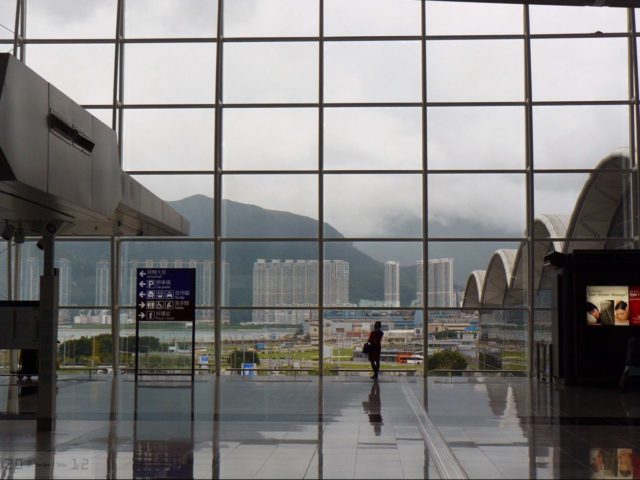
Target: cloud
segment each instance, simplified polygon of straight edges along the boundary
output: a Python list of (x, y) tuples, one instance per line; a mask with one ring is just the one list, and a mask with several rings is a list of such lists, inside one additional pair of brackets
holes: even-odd
[(317, 36), (319, 27), (318, 14), (319, 10), (317, 0), (271, 0), (267, 2), (260, 0), (233, 0), (224, 3), (225, 36), (230, 37), (288, 36)]
[(422, 169), (421, 124), (422, 111), (418, 108), (327, 108), (324, 113), (324, 138), (325, 142), (324, 165), (326, 169)]
[(318, 102), (318, 44), (313, 42), (295, 42), (293, 43), (226, 43), (224, 49), (224, 98), (226, 103), (301, 102)]
[(243, 109), (225, 109), (223, 120), (223, 156), (224, 168), (232, 170), (254, 169), (258, 170), (275, 169), (316, 169), (318, 165), (318, 111), (314, 108)]
[[(428, 110), (427, 136), (428, 166), (433, 169), (524, 169), (524, 106), (508, 107), (435, 107)], [(324, 114), (324, 166), (328, 169), (420, 169), (422, 165), (421, 110), (417, 108), (326, 108)], [(520, 40), (436, 40), (427, 42), (428, 101), (524, 101), (524, 42)], [(536, 39), (532, 42), (534, 100), (627, 100), (627, 39), (591, 38), (587, 39)], [(325, 42), (325, 101), (421, 101), (421, 42), (330, 42)], [(227, 169), (316, 169), (318, 162), (318, 109), (224, 109), (223, 161)], [(316, 102), (318, 98), (318, 42), (312, 42), (226, 43), (224, 47), (224, 102)], [(325, 180), (325, 219), (347, 236), (403, 236), (422, 218), (422, 177), (418, 175), (362, 175), (326, 175)], [(534, 107), (533, 120), (534, 163), (537, 168), (592, 168), (611, 151), (628, 145), (628, 106)], [(125, 101), (139, 103), (214, 103), (216, 44), (128, 44), (125, 49)], [(179, 110), (125, 112), (124, 130), (125, 167), (139, 169), (212, 169), (214, 124), (210, 110)], [(449, 175), (429, 174), (429, 223), (452, 233), (462, 223), (489, 226), (497, 232), (524, 232), (525, 175), (521, 174)], [(114, 45), (31, 45), (26, 46), (28, 64), (75, 100), (86, 105), (112, 102)], [(208, 0), (128, 0), (125, 26), (129, 37), (213, 37), (216, 32), (216, 2)], [(420, 34), (420, 2), (413, 0), (325, 0), (325, 35)], [(33, 37), (114, 38), (116, 0), (29, 0), (28, 34)], [(316, 35), (318, 4), (311, 0), (227, 1), (225, 22), (227, 35)], [(317, 218), (317, 179), (314, 175), (225, 176), (223, 197)], [(427, 34), (522, 33), (521, 5), (482, 5), (464, 2), (427, 2)], [(530, 7), (533, 32), (626, 31), (625, 9)], [(569, 213), (586, 176), (535, 175), (536, 213)], [(213, 196), (213, 178), (209, 175), (141, 176), (137, 177), (164, 199), (176, 199), (197, 193)], [(102, 111), (101, 118), (110, 120), (110, 112)]]

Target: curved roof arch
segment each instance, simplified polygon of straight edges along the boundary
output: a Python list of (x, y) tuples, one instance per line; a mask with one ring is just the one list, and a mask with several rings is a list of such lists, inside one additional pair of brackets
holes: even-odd
[[(563, 253), (571, 253), (575, 248), (586, 249), (601, 249), (605, 247), (607, 237), (610, 233), (616, 215), (629, 192), (629, 175), (620, 174), (620, 170), (630, 168), (630, 162), (627, 150), (623, 150), (608, 156), (598, 163), (594, 172), (590, 174), (576, 202), (569, 224), (566, 236), (572, 239), (593, 239), (593, 241), (569, 241), (565, 243)], [(616, 236), (626, 236), (626, 232), (615, 232)]]
[(482, 270), (473, 270), (470, 274), (467, 280), (463, 300), (463, 308), (472, 308), (481, 306), (481, 297), (486, 271)]
[(484, 281), (481, 298), (483, 306), (500, 306), (504, 305), (505, 297), (513, 275), (517, 253), (517, 249), (499, 249), (492, 256), (487, 269)]

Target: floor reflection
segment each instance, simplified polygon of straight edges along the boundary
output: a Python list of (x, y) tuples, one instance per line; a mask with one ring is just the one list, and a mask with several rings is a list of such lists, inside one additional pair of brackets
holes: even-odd
[(382, 431), (383, 419), (382, 420), (381, 409), (380, 388), (378, 379), (375, 379), (372, 384), (370, 392), (367, 401), (362, 402), (363, 409), (368, 416), (370, 424), (373, 426), (373, 430), (376, 436), (380, 436)]
[[(121, 378), (69, 378), (59, 381), (57, 430), (54, 435), (36, 435), (34, 415), (28, 415), (31, 395), (20, 396), (20, 387), (9, 379), (0, 380), (0, 388), (7, 389), (0, 429), (0, 476), (7, 478), (284, 478), (435, 478), (439, 475), (433, 463), (439, 456), (428, 450), (413, 407), (422, 399), (429, 417), (469, 478), (632, 478), (640, 476), (640, 390), (621, 393), (616, 389), (539, 385), (522, 378), (461, 378), (454, 381), (385, 378), (374, 383), (367, 379), (339, 378), (283, 380), (276, 377), (197, 379), (193, 385), (165, 380), (136, 385), (126, 374)], [(411, 404), (406, 393), (414, 395)]]

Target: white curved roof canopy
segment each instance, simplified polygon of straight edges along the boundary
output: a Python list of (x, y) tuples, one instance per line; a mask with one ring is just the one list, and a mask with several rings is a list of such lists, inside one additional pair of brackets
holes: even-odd
[(499, 249), (493, 255), (489, 263), (486, 273), (481, 297), (483, 306), (500, 306), (504, 305), (506, 293), (511, 283), (517, 253), (517, 249)]
[[(575, 249), (600, 249), (605, 248), (607, 236), (629, 236), (628, 232), (621, 231), (626, 227), (619, 217), (625, 217), (624, 209), (629, 208), (630, 175), (620, 171), (630, 169), (630, 162), (627, 150), (622, 150), (608, 156), (600, 162), (589, 176), (577, 200), (572, 215), (542, 214), (534, 219), (533, 232), (535, 240), (533, 248), (534, 260), (534, 290), (539, 290), (544, 268), (544, 256), (553, 251), (570, 253)], [(527, 248), (524, 242), (516, 249), (501, 249), (496, 251), (491, 258), (486, 271), (473, 271), (467, 280), (463, 308), (472, 308), (476, 306), (495, 306), (524, 304), (527, 282)], [(581, 239), (581, 241), (564, 241), (559, 238)], [(612, 228), (620, 228), (621, 232), (612, 232)]]
[(468, 278), (465, 289), (463, 301), (463, 308), (472, 308), (481, 306), (481, 295), (486, 271), (482, 270), (473, 270)]
[(578, 198), (567, 231), (567, 237), (573, 239), (595, 239), (591, 241), (577, 241), (571, 240), (564, 245), (564, 253), (571, 253), (575, 249), (601, 249), (605, 246), (606, 238), (610, 233), (612, 224), (617, 211), (623, 202), (628, 201), (629, 196), (630, 176), (625, 173), (620, 173), (620, 170), (631, 168), (628, 152), (624, 150), (610, 155), (601, 161), (596, 167), (596, 171), (591, 173)]

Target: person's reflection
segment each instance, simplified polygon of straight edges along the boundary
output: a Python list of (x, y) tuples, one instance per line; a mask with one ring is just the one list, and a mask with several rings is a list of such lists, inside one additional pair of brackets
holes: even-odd
[(378, 437), (381, 433), (383, 422), (381, 411), (380, 389), (378, 380), (376, 378), (372, 384), (369, 396), (367, 401), (363, 401), (362, 404), (364, 410), (368, 415), (370, 424), (373, 425), (374, 433)]

